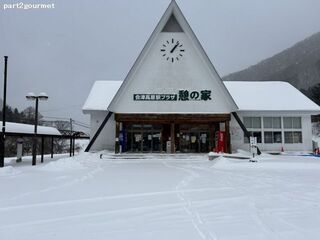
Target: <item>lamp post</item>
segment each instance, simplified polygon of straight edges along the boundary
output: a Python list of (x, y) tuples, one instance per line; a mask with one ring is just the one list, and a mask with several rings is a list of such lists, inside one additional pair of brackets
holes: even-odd
[(34, 132), (33, 142), (32, 155), (32, 165), (36, 165), (37, 143), (37, 134), (38, 116), (38, 104), (39, 100), (47, 100), (48, 98), (47, 94), (42, 92), (38, 95), (35, 95), (35, 94), (31, 92), (26, 95), (27, 100), (31, 100), (31, 101), (35, 100), (35, 115)]
[(7, 81), (7, 66), (8, 56), (4, 56), (5, 63), (4, 70), (4, 87), (3, 92), (4, 90), (3, 97), (2, 116), (2, 132), (0, 142), (0, 167), (4, 167), (5, 146), (5, 139), (6, 121), (6, 99)]

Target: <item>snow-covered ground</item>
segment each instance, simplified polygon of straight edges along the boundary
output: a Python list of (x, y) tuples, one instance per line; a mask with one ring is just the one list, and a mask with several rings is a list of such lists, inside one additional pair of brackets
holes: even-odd
[(206, 155), (116, 155), (105, 153), (100, 160), (100, 153), (82, 153), (75, 157), (52, 161), (46, 159), (44, 164), (39, 164), (35, 167), (28, 162), (20, 165), (10, 161), (0, 172), (0, 240), (47, 240), (54, 239), (65, 240), (146, 239), (188, 239), (192, 240), (203, 239), (241, 239), (246, 240), (269, 239), (320, 239), (320, 158), (312, 157), (282, 155), (276, 156), (264, 155), (258, 158), (258, 162), (254, 163), (244, 159), (234, 159), (221, 157), (209, 162)]

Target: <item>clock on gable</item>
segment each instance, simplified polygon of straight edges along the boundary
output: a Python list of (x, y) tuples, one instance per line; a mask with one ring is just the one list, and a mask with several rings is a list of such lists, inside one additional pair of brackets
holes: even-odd
[(162, 44), (162, 46), (160, 50), (162, 54), (162, 58), (163, 57), (168, 61), (172, 62), (173, 63), (175, 61), (179, 61), (183, 55), (185, 51), (185, 50), (182, 43), (178, 40), (176, 40), (173, 38), (166, 41), (166, 42)]

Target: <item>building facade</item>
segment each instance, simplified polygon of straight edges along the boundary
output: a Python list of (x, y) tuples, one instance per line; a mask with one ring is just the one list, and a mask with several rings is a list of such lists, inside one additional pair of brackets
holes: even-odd
[[(258, 144), (262, 150), (274, 151), (283, 148), (290, 150), (311, 150), (311, 115), (320, 112), (320, 108), (288, 84), (278, 82), (277, 84), (236, 82), (224, 83), (218, 74), (176, 3), (172, 1), (128, 74), (124, 81), (99, 81), (95, 83), (83, 108), (83, 112), (91, 115), (91, 141), (87, 150), (99, 150), (106, 149), (124, 152), (169, 152), (173, 153), (208, 152), (214, 149), (218, 151), (230, 152), (238, 148), (248, 149), (248, 140), (244, 135), (241, 123), (233, 116), (238, 115), (252, 136), (257, 137)], [(280, 94), (270, 102), (270, 94), (275, 91)]]

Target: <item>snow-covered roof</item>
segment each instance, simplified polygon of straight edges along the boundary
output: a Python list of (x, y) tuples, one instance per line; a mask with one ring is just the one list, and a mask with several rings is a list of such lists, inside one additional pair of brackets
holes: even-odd
[(275, 81), (224, 81), (224, 83), (234, 100), (238, 106), (240, 111), (312, 111), (316, 111), (320, 113), (320, 107), (303, 94), (297, 89), (287, 82)]
[(110, 80), (106, 81), (96, 81), (92, 87), (92, 88), (88, 97), (82, 109), (85, 113), (85, 111), (96, 110), (106, 111), (110, 103), (114, 97), (116, 93), (120, 87), (122, 83), (122, 81)]
[[(298, 90), (290, 84), (286, 82), (276, 81), (261, 82), (261, 81), (254, 82), (250, 81), (224, 81), (225, 85), (239, 108), (238, 111), (308, 111), (320, 113), (320, 107), (304, 95)], [(107, 111), (110, 103), (120, 87), (123, 81), (96, 81), (92, 88), (88, 97), (83, 107), (83, 111), (98, 110)]]
[[(11, 122), (6, 122), (6, 132), (13, 133), (32, 134), (34, 133), (34, 125), (28, 124), (15, 123)], [(37, 133), (40, 135), (61, 135), (61, 133), (55, 128), (54, 127), (38, 126), (37, 129)], [(0, 126), (2, 126), (2, 121), (0, 121)]]

